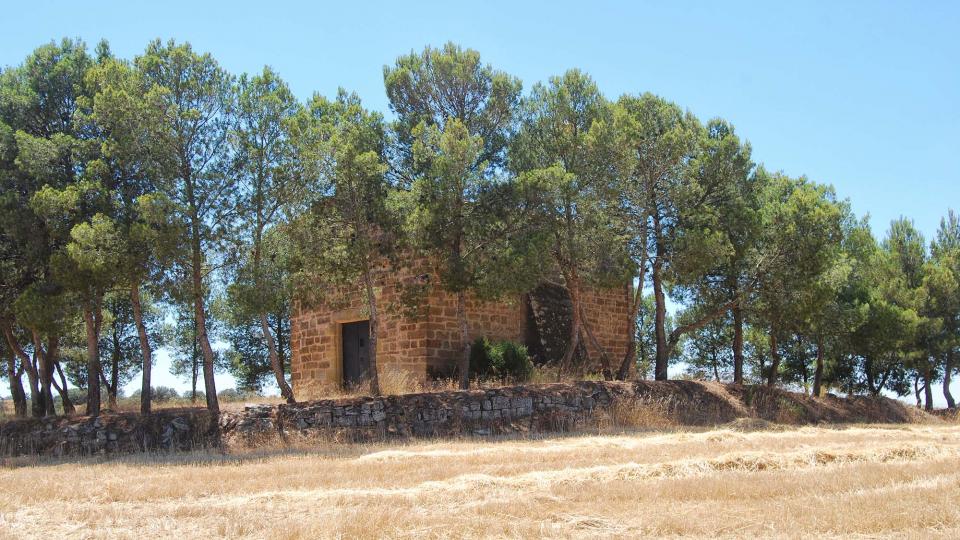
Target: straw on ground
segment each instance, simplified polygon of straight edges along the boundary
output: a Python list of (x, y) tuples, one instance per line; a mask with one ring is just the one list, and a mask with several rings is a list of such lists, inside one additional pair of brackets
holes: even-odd
[(730, 429), (695, 432), (585, 436), (515, 441), (467, 441), (365, 446), (331, 446), (319, 449), (243, 455), (185, 454), (170, 456), (134, 456), (102, 462), (40, 463), (0, 469), (0, 531), (12, 538), (49, 537), (135, 538), (152, 537), (308, 538), (321, 537), (565, 537), (666, 535), (729, 536), (960, 536), (960, 426), (945, 424), (802, 429), (746, 432)]

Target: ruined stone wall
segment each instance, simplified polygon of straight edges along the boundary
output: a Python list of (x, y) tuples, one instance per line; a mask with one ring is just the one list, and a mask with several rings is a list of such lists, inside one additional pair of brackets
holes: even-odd
[[(380, 323), (378, 338), (378, 364), (380, 369), (400, 368), (424, 379), (431, 373), (444, 376), (451, 375), (462, 350), (461, 336), (456, 317), (456, 297), (436, 287), (437, 277), (419, 268), (396, 271), (382, 267), (375, 276)], [(306, 305), (298, 302), (291, 320), (291, 378), (296, 396), (309, 398), (321, 395), (325, 387), (340, 384), (342, 380), (341, 324), (369, 319), (365, 291), (358, 287), (347, 288), (324, 295), (323, 300)], [(471, 338), (482, 337), (523, 341), (523, 306), (519, 300), (492, 302), (467, 298), (467, 316)]]
[[(609, 357), (614, 371), (626, 353), (630, 334), (628, 290), (625, 286), (616, 288), (584, 288), (581, 293), (581, 299), (586, 319), (594, 336)], [(587, 341), (585, 345), (594, 365), (598, 363), (601, 352), (591, 341), (588, 336), (584, 335)]]
[[(456, 315), (456, 296), (439, 291), (430, 296), (430, 312), (428, 324), (427, 361), (428, 367), (438, 375), (450, 376), (462, 355), (463, 345)], [(469, 296), (466, 303), (466, 312), (471, 342), (481, 336), (497, 340), (508, 340), (523, 343), (525, 322), (523, 300), (518, 297), (497, 302), (483, 301)]]
[[(581, 292), (581, 301), (587, 325), (600, 347), (596, 346), (590, 338), (585, 327), (574, 363), (581, 365), (589, 359), (590, 365), (584, 366), (585, 371), (595, 371), (600, 367), (602, 352), (606, 353), (613, 369), (616, 369), (626, 352), (630, 335), (628, 316), (629, 310), (629, 301), (626, 288), (596, 288), (584, 287)], [(566, 351), (572, 324), (571, 317), (572, 303), (566, 290), (560, 286), (544, 284), (527, 295), (526, 338), (528, 348), (539, 364), (555, 361)]]
[(939, 421), (897, 400), (864, 396), (841, 398), (831, 395), (817, 398), (764, 386), (725, 385), (679, 380), (618, 382), (591, 381), (516, 386), (481, 390), (455, 391), (317, 401), (303, 404), (252, 408), (236, 418), (221, 423), (223, 441), (230, 446), (254, 445), (275, 436), (291, 441), (303, 440), (368, 441), (396, 438), (482, 436), (499, 434), (565, 432), (606, 424), (627, 428), (662, 428), (672, 426), (714, 426), (745, 418), (794, 425), (825, 423), (898, 423)]
[[(378, 338), (377, 358), (379, 370), (402, 369), (421, 379), (431, 376), (449, 377), (453, 375), (464, 346), (456, 316), (456, 297), (439, 289), (437, 276), (423, 264), (416, 267), (397, 270), (383, 266), (375, 274), (380, 322)], [(309, 303), (305, 300), (296, 302), (291, 322), (291, 378), (295, 394), (302, 399), (322, 396), (326, 388), (342, 383), (342, 361), (341, 328), (342, 324), (369, 319), (365, 291), (359, 286), (325, 290)], [(546, 323), (558, 327), (529, 330), (528, 323), (540, 324), (547, 319), (530, 317), (529, 311), (534, 308), (529, 294), (493, 302), (467, 297), (467, 313), (470, 341), (482, 337), (526, 343), (542, 362), (554, 361), (562, 355), (569, 335), (569, 313), (565, 315), (567, 327), (562, 327), (563, 320)], [(627, 348), (627, 298), (624, 288), (600, 289), (585, 288), (582, 294), (584, 311), (595, 337), (616, 367)], [(598, 369), (601, 354), (585, 334), (581, 345), (593, 363), (585, 371)], [(565, 296), (569, 312), (569, 298), (561, 287), (558, 295)], [(564, 309), (558, 304), (551, 309)]]
[(145, 417), (137, 413), (105, 414), (99, 417), (54, 417), (14, 420), (0, 423), (0, 456), (40, 455), (54, 457), (162, 451), (183, 451), (222, 447), (221, 426), (217, 415), (201, 409), (160, 410)]
[(70, 456), (209, 448), (231, 449), (250, 446), (383, 440), (392, 438), (481, 436), (511, 433), (559, 432), (608, 424), (632, 428), (690, 425), (711, 426), (745, 418), (789, 424), (856, 422), (879, 423), (943, 421), (896, 400), (870, 397), (816, 398), (762, 386), (722, 385), (689, 381), (638, 381), (630, 382), (584, 382), (518, 386), (502, 388), (313, 401), (291, 405), (253, 405), (240, 412), (225, 412), (215, 415), (202, 410), (167, 410), (144, 416), (134, 413), (108, 414), (98, 417), (63, 417), (16, 420), (0, 423), (0, 456)]
[[(309, 398), (321, 395), (325, 387), (342, 384), (341, 326), (345, 323), (367, 320), (369, 316), (364, 289), (348, 288), (324, 295), (321, 300), (310, 303), (297, 302), (291, 321), (291, 379), (296, 396)], [(426, 342), (428, 318), (420, 316), (410, 316), (404, 310), (400, 295), (420, 285), (422, 274), (414, 270), (392, 271), (381, 269), (375, 276), (380, 321), (378, 339), (377, 358), (380, 368), (400, 368), (422, 376), (426, 376)]]

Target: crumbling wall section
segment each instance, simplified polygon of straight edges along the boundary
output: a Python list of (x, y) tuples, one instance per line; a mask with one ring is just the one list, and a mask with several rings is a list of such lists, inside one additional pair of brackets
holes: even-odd
[(645, 381), (623, 382), (586, 381), (571, 383), (532, 385), (487, 389), (324, 400), (293, 404), (247, 406), (243, 411), (214, 414), (194, 409), (168, 410), (145, 416), (133, 413), (109, 414), (97, 418), (73, 417), (15, 420), (0, 424), (0, 456), (36, 455), (49, 456), (73, 456), (152, 451), (172, 451), (211, 448), (225, 449), (318, 442), (356, 442), (427, 437), (461, 437), (572, 431), (605, 423), (626, 428), (661, 428), (671, 426), (714, 426), (744, 418), (792, 424), (860, 422), (889, 423), (939, 420), (892, 399), (865, 397), (840, 398), (831, 396), (816, 398), (759, 386), (742, 386), (684, 381)]

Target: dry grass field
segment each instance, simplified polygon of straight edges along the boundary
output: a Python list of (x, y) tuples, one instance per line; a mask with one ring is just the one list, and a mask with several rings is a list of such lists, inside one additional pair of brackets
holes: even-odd
[(131, 456), (103, 461), (10, 463), (0, 470), (0, 536), (11, 538), (196, 538), (200, 537), (261, 538), (625, 537), (689, 535), (703, 537), (960, 537), (960, 425), (944, 424), (748, 430), (733, 428), (702, 431), (584, 435), (532, 440), (464, 441), (361, 446), (335, 445), (313, 450), (289, 450), (242, 455), (184, 454), (169, 456)]

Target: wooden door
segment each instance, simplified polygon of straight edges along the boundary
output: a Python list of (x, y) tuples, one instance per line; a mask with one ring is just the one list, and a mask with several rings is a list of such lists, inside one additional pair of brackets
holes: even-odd
[(345, 386), (358, 386), (368, 378), (369, 366), (369, 321), (360, 321), (358, 322), (346, 323), (342, 325), (343, 382)]

